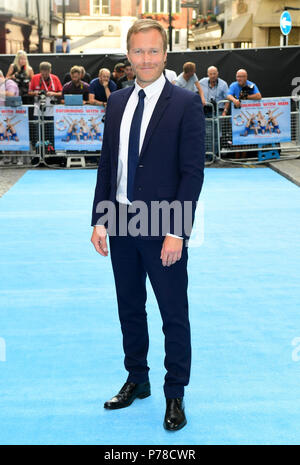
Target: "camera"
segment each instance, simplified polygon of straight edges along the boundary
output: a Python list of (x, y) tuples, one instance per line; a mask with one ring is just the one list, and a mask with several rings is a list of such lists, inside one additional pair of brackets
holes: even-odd
[(215, 113), (217, 109), (217, 103), (215, 99), (213, 97), (212, 99), (211, 97), (210, 102), (213, 106)]
[(26, 72), (25, 70), (25, 66), (22, 66), (20, 72), (15, 73), (15, 80), (18, 85), (20, 92), (21, 95), (26, 94), (27, 94), (30, 81), (29, 77)]
[(58, 103), (58, 99), (55, 97), (51, 97), (50, 102), (50, 104), (54, 105)]
[(45, 105), (46, 103), (46, 91), (44, 90), (40, 90), (38, 93), (38, 100), (40, 104), (41, 105)]
[(239, 100), (247, 100), (248, 98), (248, 96), (254, 88), (254, 84), (244, 86), (241, 90), (239, 96)]

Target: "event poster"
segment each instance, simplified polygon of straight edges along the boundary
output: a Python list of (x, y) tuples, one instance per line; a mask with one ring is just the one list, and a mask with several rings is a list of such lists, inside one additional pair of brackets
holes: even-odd
[(78, 151), (96, 151), (101, 150), (102, 146), (105, 111), (105, 106), (99, 106), (84, 105), (80, 106), (64, 106), (60, 105), (54, 108), (55, 150)]
[(28, 108), (21, 106), (19, 107), (0, 107), (0, 151), (30, 151), (29, 136), (29, 131)]
[(232, 103), (232, 127), (233, 145), (264, 144), (268, 144), (291, 141), (291, 134), (290, 99), (282, 98), (275, 98), (273, 99), (263, 99), (258, 101), (252, 100), (245, 100), (241, 101), (241, 108), (235, 108)]

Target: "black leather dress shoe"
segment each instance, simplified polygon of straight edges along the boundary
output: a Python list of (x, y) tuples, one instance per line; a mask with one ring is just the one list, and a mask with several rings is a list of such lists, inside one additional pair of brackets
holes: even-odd
[(172, 399), (166, 399), (166, 411), (164, 421), (164, 425), (163, 423), (165, 429), (171, 431), (176, 431), (184, 427), (187, 422), (184, 411), (184, 405), (183, 398), (176, 398)]
[(117, 409), (124, 408), (130, 406), (133, 401), (137, 398), (143, 399), (151, 395), (150, 385), (149, 381), (144, 383), (140, 383), (126, 382), (121, 389), (118, 394), (108, 401), (104, 403), (104, 408), (109, 409)]

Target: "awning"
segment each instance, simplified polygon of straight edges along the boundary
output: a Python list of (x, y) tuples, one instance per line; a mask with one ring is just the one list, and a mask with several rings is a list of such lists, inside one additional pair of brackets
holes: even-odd
[(201, 28), (195, 28), (192, 30), (193, 36), (194, 41), (193, 46), (215, 46), (219, 45), (221, 37), (221, 29), (219, 25), (218, 24), (213, 27), (206, 30), (207, 29)]
[(252, 42), (252, 14), (246, 14), (238, 17), (233, 20), (227, 28), (221, 39), (221, 43), (228, 42), (228, 43), (235, 42)]
[[(262, 0), (259, 5), (258, 9), (253, 19), (253, 25), (261, 27), (280, 27), (280, 17), (283, 11), (283, 7), (287, 5), (291, 7), (300, 7), (300, 3), (299, 0), (290, 0), (286, 2), (280, 1), (266, 0)], [(291, 15), (292, 21), (292, 25), (300, 28), (300, 11), (288, 10)]]

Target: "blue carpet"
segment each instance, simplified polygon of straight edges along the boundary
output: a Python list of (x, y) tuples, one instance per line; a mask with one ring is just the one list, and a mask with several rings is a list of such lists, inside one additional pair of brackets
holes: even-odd
[(103, 402), (118, 391), (128, 375), (123, 368), (123, 354), (110, 259), (98, 256), (90, 243), (90, 217), (96, 174), (95, 170), (29, 171), (0, 201), (0, 264), (0, 339), (6, 343), (6, 361), (0, 361), (0, 444), (190, 444), (300, 444), (300, 408), (299, 395), (300, 365), (297, 346), (291, 345), (295, 338), (300, 337), (299, 288), (299, 263), (300, 191), (298, 187), (268, 168), (252, 169), (211, 169), (206, 170), (204, 187), (201, 197), (204, 208), (204, 243), (199, 247), (191, 247), (189, 253), (189, 291), (193, 349), (191, 381), (185, 395), (188, 426), (176, 433), (165, 432), (162, 426), (165, 404), (162, 387), (165, 374), (162, 323), (153, 293), (149, 285), (148, 310), (150, 341), (149, 359), (152, 396), (144, 400), (136, 400), (130, 408), (111, 412), (103, 409)]

